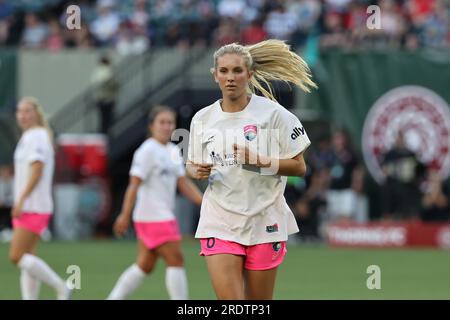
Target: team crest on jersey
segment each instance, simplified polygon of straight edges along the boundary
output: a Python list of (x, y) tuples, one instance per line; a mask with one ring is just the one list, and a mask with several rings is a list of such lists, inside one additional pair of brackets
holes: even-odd
[(248, 125), (244, 126), (244, 134), (245, 138), (249, 141), (251, 141), (255, 139), (257, 135), (257, 126), (255, 125)]
[(383, 155), (393, 147), (400, 132), (404, 134), (405, 141), (407, 148), (414, 152), (422, 163), (437, 170), (442, 178), (448, 177), (450, 170), (450, 115), (449, 106), (444, 99), (429, 89), (418, 86), (402, 86), (389, 91), (377, 100), (370, 110), (364, 123), (362, 139), (362, 147), (364, 158), (370, 173), (378, 183), (382, 183), (385, 178), (381, 165)]

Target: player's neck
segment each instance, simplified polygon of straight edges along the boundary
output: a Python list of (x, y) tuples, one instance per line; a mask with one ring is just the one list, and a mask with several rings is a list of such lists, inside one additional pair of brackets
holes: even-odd
[(33, 125), (28, 126), (22, 129), (23, 132), (25, 132), (29, 130), (36, 129), (34, 128), (38, 128), (41, 127), (37, 124), (33, 124)]
[(168, 142), (167, 140), (157, 137), (150, 137), (152, 138), (156, 141), (162, 145), (166, 145)]
[(248, 104), (250, 101), (250, 97), (246, 94), (243, 95), (237, 99), (229, 99), (231, 98), (225, 96), (222, 100), (221, 103), (221, 107), (224, 112), (231, 112), (229, 113), (235, 112), (239, 112), (243, 110)]

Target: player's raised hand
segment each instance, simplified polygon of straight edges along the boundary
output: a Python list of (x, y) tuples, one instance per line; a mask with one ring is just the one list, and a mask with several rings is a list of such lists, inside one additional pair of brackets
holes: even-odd
[(124, 235), (128, 229), (129, 228), (130, 220), (128, 216), (124, 214), (120, 214), (117, 218), (115, 222), (113, 227), (114, 231), (117, 235)]
[(212, 164), (201, 164), (187, 163), (186, 165), (186, 169), (189, 176), (194, 179), (201, 180), (208, 179), (209, 176), (211, 172)]
[(257, 154), (256, 154), (251, 151), (250, 150), (248, 146), (244, 146), (236, 144), (233, 144), (233, 151), (235, 155), (236, 159), (239, 164), (250, 164), (255, 165), (258, 163), (258, 159)]

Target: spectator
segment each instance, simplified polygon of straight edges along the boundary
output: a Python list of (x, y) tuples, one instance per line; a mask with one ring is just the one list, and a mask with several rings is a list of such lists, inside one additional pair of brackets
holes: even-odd
[(327, 219), (342, 221), (354, 220), (365, 221), (368, 214), (367, 201), (362, 193), (362, 182), (363, 172), (359, 165), (355, 154), (352, 149), (348, 135), (344, 130), (339, 130), (333, 133), (332, 142), (332, 151), (333, 155), (330, 168), (330, 185), (327, 194)]
[(285, 6), (281, 4), (276, 6), (274, 10), (269, 13), (266, 21), (264, 27), (270, 38), (274, 38), (282, 40), (289, 40), (291, 36), (296, 30), (298, 26), (298, 22), (297, 18), (293, 13), (286, 11)]
[(49, 23), (49, 36), (47, 40), (47, 49), (53, 52), (55, 52), (61, 50), (64, 46), (64, 39), (63, 37), (61, 28), (58, 21), (53, 19)]
[(450, 20), (449, 13), (442, 0), (436, 0), (433, 5), (432, 10), (429, 15), (425, 18), (421, 26), (419, 33), (419, 38), (424, 46), (429, 47), (441, 48), (447, 46), (448, 46), (448, 36), (450, 33)]
[(206, 0), (199, 0), (197, 5), (197, 9), (199, 14), (199, 21), (196, 23), (199, 30), (198, 34), (199, 38), (203, 45), (207, 45), (210, 46), (212, 42), (212, 36), (211, 31), (217, 28), (219, 21), (215, 12), (215, 7), (212, 1)]
[[(69, 47), (85, 48), (106, 46), (111, 47), (116, 45), (121, 18), (119, 13), (133, 24), (133, 35), (138, 34), (139, 43), (143, 44), (151, 41), (153, 46), (168, 45), (187, 49), (193, 46), (208, 46), (215, 43), (214, 38), (222, 43), (229, 40), (234, 41), (238, 38), (235, 34), (226, 34), (229, 30), (229, 23), (220, 22), (230, 18), (235, 20), (233, 29), (245, 43), (252, 43), (265, 37), (260, 28), (262, 24), (268, 38), (286, 39), (292, 47), (315, 46), (317, 38), (321, 48), (375, 47), (388, 48), (402, 46), (410, 50), (422, 47), (432, 47), (441, 48), (450, 46), (450, 4), (445, 0), (322, 0), (278, 0), (274, 1), (262, 0), (156, 0), (152, 1), (140, 0), (117, 1), (113, 0), (80, 0), (76, 2), (80, 7), (82, 14), (82, 24), (90, 26), (81, 32), (64, 28), (61, 35), (64, 40), (64, 46)], [(47, 27), (51, 30), (51, 47), (57, 50), (60, 42), (56, 26), (53, 22), (43, 23), (36, 16), (54, 16), (63, 6), (59, 3), (44, 5), (39, 1), (31, 5), (22, 3), (12, 7), (4, 0), (0, 0), (0, 44), (13, 45), (20, 43), (29, 48), (44, 48), (48, 45), (47, 38)], [(369, 3), (381, 6), (381, 29), (368, 29), (366, 24), (368, 16), (366, 10)], [(25, 28), (15, 11), (26, 13)], [(64, 25), (68, 15), (64, 11), (60, 13), (60, 23)], [(143, 34), (149, 39), (144, 42)], [(30, 13), (31, 6), (35, 12)]]
[(336, 12), (342, 14), (347, 12), (352, 0), (325, 0), (325, 7), (326, 11), (331, 12)]
[(94, 92), (96, 103), (100, 113), (100, 131), (105, 134), (108, 134), (114, 117), (114, 110), (118, 87), (118, 84), (115, 79), (111, 63), (108, 57), (104, 56), (100, 58), (99, 64), (94, 71), (91, 78), (91, 83), (94, 88)]
[(179, 24), (173, 23), (167, 27), (167, 29), (164, 38), (164, 45), (172, 47), (177, 46), (183, 42), (184, 38), (182, 32), (181, 32)]
[(350, 10), (348, 15), (347, 26), (350, 32), (353, 47), (359, 46), (363, 46), (365, 43), (369, 34), (370, 34), (370, 29), (367, 28), (367, 19), (368, 17), (366, 11), (367, 6), (366, 6), (361, 3), (354, 3), (350, 6)]
[(136, 55), (144, 53), (149, 47), (149, 42), (148, 38), (146, 34), (146, 30), (143, 26), (139, 25), (134, 25), (131, 23), (126, 21), (121, 23), (117, 37), (116, 44), (116, 49), (118, 53), (124, 56), (129, 55)]
[(14, 18), (13, 13), (14, 13), (13, 8), (11, 5), (3, 0), (0, 0), (0, 45), (6, 44), (8, 41), (10, 34), (10, 30), (12, 22)]
[(220, 0), (218, 7), (218, 12), (221, 17), (226, 18), (239, 18), (243, 13), (246, 9), (246, 5), (244, 0)]
[(410, 0), (405, 2), (405, 8), (411, 20), (414, 25), (419, 26), (423, 24), (423, 23), (431, 12), (432, 12), (435, 0)]
[(13, 180), (12, 167), (3, 165), (0, 168), (0, 229), (7, 228), (11, 229), (11, 209), (13, 205)]
[(343, 27), (343, 22), (342, 17), (339, 13), (335, 12), (329, 12), (325, 14), (324, 29), (320, 39), (320, 46), (323, 48), (344, 47), (348, 46), (348, 40)]
[(299, 1), (293, 1), (289, 2), (288, 7), (288, 11), (295, 15), (298, 21), (298, 28), (302, 31), (306, 33), (310, 31), (314, 27), (317, 22), (321, 12), (322, 7), (320, 2), (315, 0), (301, 0)]
[(134, 6), (134, 10), (132, 14), (130, 19), (134, 26), (137, 26), (146, 30), (148, 27), (150, 16), (147, 11), (146, 4), (146, 0), (135, 0)]
[(215, 46), (219, 47), (230, 43), (238, 42), (239, 40), (239, 35), (238, 28), (237, 24), (235, 20), (230, 18), (226, 18), (228, 19), (224, 19), (220, 22), (219, 26), (215, 32), (214, 39), (213, 41)]
[(325, 215), (327, 202), (326, 201), (326, 195), (329, 182), (329, 171), (326, 168), (313, 172), (310, 180), (310, 184), (307, 190), (301, 198), (296, 202), (294, 211), (298, 224), (302, 230), (301, 234), (304, 239), (314, 241), (323, 236), (323, 230), (320, 229), (320, 224), (321, 217)]
[(369, 220), (369, 201), (367, 197), (364, 192), (364, 185), (365, 171), (362, 166), (357, 166), (352, 173), (352, 181), (351, 188), (353, 195), (353, 208), (352, 212), (351, 217), (355, 222), (360, 223), (367, 223)]
[(292, 40), (293, 45), (298, 46), (302, 46), (306, 43), (307, 38), (316, 26), (321, 12), (321, 2), (314, 0), (301, 0), (299, 1), (292, 1), (288, 3), (288, 11), (297, 17), (298, 25), (297, 31), (293, 33)]
[(421, 216), (423, 221), (446, 221), (450, 220), (450, 189), (448, 185), (444, 185), (442, 181), (438, 172), (430, 169), (427, 174), (427, 178), (423, 185), (422, 206)]
[(251, 25), (244, 29), (241, 34), (241, 43), (244, 45), (254, 44), (262, 41), (268, 38), (268, 36), (266, 32), (263, 27), (263, 23), (261, 18), (251, 21)]
[(79, 30), (71, 30), (65, 29), (65, 43), (66, 47), (74, 48), (73, 47), (86, 49), (87, 48), (91, 48), (95, 47), (95, 41), (90, 33), (88, 25), (82, 22)]
[(331, 168), (334, 161), (334, 153), (331, 148), (330, 144), (330, 140), (327, 135), (323, 135), (317, 139), (317, 144), (313, 150), (310, 154), (308, 163), (312, 166), (312, 171), (319, 171), (323, 169)]
[(168, 19), (168, 18), (171, 14), (175, 14), (176, 12), (175, 2), (171, 0), (156, 0), (154, 5), (153, 6), (153, 16), (155, 20), (157, 20)]
[(36, 14), (32, 13), (27, 13), (25, 17), (25, 29), (24, 29), (21, 42), (23, 47), (29, 49), (36, 49), (45, 47), (45, 42), (47, 38), (47, 27), (39, 18)]
[(114, 36), (117, 32), (119, 28), (120, 20), (118, 14), (113, 10), (115, 2), (112, 0), (100, 0), (98, 3), (98, 11), (99, 17), (91, 24), (91, 30), (99, 45), (101, 46), (110, 45)]
[(395, 144), (383, 157), (382, 164), (382, 169), (386, 178), (382, 188), (382, 203), (383, 215), (385, 219), (407, 219), (416, 218), (419, 214), (418, 209), (420, 206), (420, 196), (418, 183), (416, 174), (419, 168), (419, 163), (415, 154), (406, 147), (404, 133), (399, 131)]
[(404, 18), (398, 11), (393, 0), (381, 0), (379, 4), (382, 14), (380, 15), (382, 28), (380, 30), (383, 37), (384, 35), (384, 41), (392, 47), (393, 46), (398, 47), (400, 43), (401, 38), (406, 31)]

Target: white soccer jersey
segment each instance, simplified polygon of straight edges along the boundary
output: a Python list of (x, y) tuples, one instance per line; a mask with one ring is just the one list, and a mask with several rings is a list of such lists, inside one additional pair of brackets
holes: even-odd
[(283, 195), (287, 178), (274, 174), (278, 172), (270, 169), (261, 169), (255, 166), (239, 164), (233, 155), (232, 144), (246, 145), (255, 152), (276, 159), (290, 159), (302, 152), (309, 146), (310, 142), (304, 128), (296, 116), (277, 103), (265, 98), (253, 94), (249, 103), (243, 111), (230, 113), (223, 112), (219, 101), (199, 111), (192, 119), (188, 155), (188, 159), (195, 163), (212, 163), (213, 167), (209, 180), (209, 184), (203, 198), (199, 223), (196, 234), (197, 238), (215, 237), (248, 245), (287, 240), (288, 235), (299, 231), (293, 214), (287, 205)]
[(170, 142), (165, 145), (150, 137), (137, 149), (134, 155), (130, 172), (130, 176), (135, 176), (140, 178), (142, 182), (138, 190), (137, 198), (133, 214), (133, 221), (140, 222), (149, 222), (170, 220), (175, 218), (174, 212), (177, 183), (178, 178), (185, 175), (185, 171), (179, 148), (174, 144)]
[(44, 164), (42, 175), (34, 189), (24, 202), (23, 211), (28, 213), (49, 214), (53, 213), (52, 185), (54, 170), (54, 150), (50, 138), (46, 129), (40, 127), (30, 129), (25, 131), (17, 144), (14, 154), (14, 165), (15, 169), (14, 182), (14, 201), (17, 202), (27, 185), (30, 177), (31, 163), (39, 161)]

